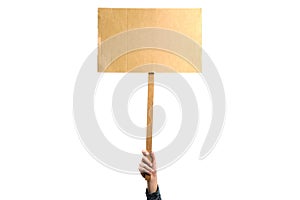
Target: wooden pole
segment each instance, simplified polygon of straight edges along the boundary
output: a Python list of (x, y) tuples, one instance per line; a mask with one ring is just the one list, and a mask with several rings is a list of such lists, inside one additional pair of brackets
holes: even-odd
[[(150, 154), (152, 151), (152, 134), (153, 116), (153, 106), (154, 88), (154, 72), (149, 72), (148, 75), (148, 93), (147, 112), (147, 132), (146, 145), (146, 149)], [(148, 182), (151, 178), (151, 176), (147, 174), (145, 174), (145, 178)], [(150, 155), (148, 157), (152, 163), (152, 159)]]

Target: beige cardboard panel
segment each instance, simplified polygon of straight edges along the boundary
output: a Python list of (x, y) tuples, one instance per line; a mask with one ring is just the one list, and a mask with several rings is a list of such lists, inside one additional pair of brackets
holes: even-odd
[(112, 36), (116, 34), (127, 30), (127, 9), (119, 8), (112, 8), (114, 9), (108, 8), (99, 8), (98, 11), (98, 21), (99, 41), (103, 41)]
[[(166, 29), (181, 33), (192, 39), (200, 46), (202, 45), (201, 16), (201, 9), (165, 9), (161, 8), (155, 9), (111, 8), (99, 8), (99, 20), (98, 24), (99, 32), (99, 44), (109, 38), (115, 37), (116, 35), (126, 31), (138, 28), (155, 27)], [(147, 64), (155, 63), (168, 66), (177, 72), (198, 72), (202, 69), (196, 69), (184, 59), (177, 55), (163, 50), (153, 49), (145, 49), (128, 52), (117, 59), (113, 60), (116, 50), (121, 52), (124, 50), (131, 49), (132, 41), (132, 37), (130, 41), (125, 33), (121, 39), (114, 44), (107, 48), (106, 53), (98, 47), (98, 72), (128, 72), (128, 71), (143, 72), (153, 71), (158, 72), (169, 72), (168, 70), (162, 69), (154, 65), (141, 68), (136, 67)], [(193, 48), (188, 48), (187, 50), (193, 59), (197, 59), (200, 64), (201, 62), (201, 55), (196, 55), (196, 51), (193, 51)], [(157, 35), (146, 39), (150, 42), (162, 41), (158, 39), (170, 40), (168, 36), (164, 36), (163, 38), (157, 38)], [(108, 68), (104, 69), (104, 66), (110, 63)], [(144, 38), (138, 38), (138, 34), (136, 38), (144, 40)], [(167, 41), (173, 43), (178, 41)], [(201, 64), (197, 67), (201, 68)]]
[[(191, 64), (184, 59), (176, 55), (166, 51), (154, 49), (146, 49), (142, 50), (134, 51), (120, 57), (111, 64), (105, 71), (108, 72), (124, 72), (122, 68), (119, 67), (121, 63), (125, 63), (128, 58), (127, 71), (136, 72), (147, 72), (152, 71), (159, 72), (172, 72), (176, 71), (195, 72), (200, 72), (193, 68)], [(166, 68), (160, 69), (159, 66), (153, 65), (149, 65), (142, 68), (138, 67), (146, 64), (156, 63), (160, 65), (165, 65), (171, 69), (167, 71)]]
[[(146, 50), (135, 51), (128, 54), (128, 71), (138, 71), (137, 67), (141, 65), (145, 65), (151, 63), (155, 63), (160, 65), (164, 65), (170, 67), (170, 71), (165, 71), (168, 72), (184, 71), (189, 72), (196, 72), (196, 70), (184, 59), (176, 55), (169, 52), (163, 50), (151, 49), (144, 49)], [(143, 70), (148, 69), (145, 71), (148, 71), (163, 72), (153, 65), (151, 65), (147, 68), (143, 68)]]
[(128, 9), (128, 29), (150, 27), (158, 27), (162, 28), (169, 29), (182, 33), (187, 36), (197, 41), (201, 46), (201, 9), (193, 9), (195, 8), (187, 9), (178, 9), (175, 8), (171, 9)]
[[(112, 60), (110, 52), (104, 52), (100, 47), (100, 43), (104, 41), (108, 38), (127, 30), (127, 9), (119, 8), (113, 8), (115, 9), (107, 8), (99, 8), (98, 11), (98, 66), (98, 71), (100, 72), (105, 70), (102, 67), (101, 63), (103, 63), (103, 60), (108, 60), (108, 62), (114, 61)], [(117, 61), (112, 69), (111, 72), (123, 72), (127, 70), (127, 57), (126, 57), (122, 60)], [(126, 40), (124, 40), (113, 46), (116, 46), (112, 48), (118, 48), (118, 46), (122, 46), (126, 48), (127, 50), (127, 44)]]

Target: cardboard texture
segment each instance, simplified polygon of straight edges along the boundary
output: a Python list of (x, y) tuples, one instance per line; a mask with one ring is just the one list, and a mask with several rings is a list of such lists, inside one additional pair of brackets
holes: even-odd
[[(201, 12), (201, 8), (173, 8), (169, 9), (161, 8), (142, 9), (132, 8), (98, 8), (98, 72), (154, 72), (201, 72), (201, 52), (195, 50), (195, 45), (202, 47)], [(172, 46), (172, 48), (178, 49), (178, 53), (167, 51), (162, 48), (148, 48), (148, 43), (150, 47), (153, 43), (157, 46)], [(178, 33), (184, 35), (187, 40), (193, 41), (194, 44), (191, 45), (182, 38), (178, 36)], [(140, 44), (146, 44), (144, 48), (134, 49)], [(171, 71), (158, 65), (170, 66), (172, 69)], [(197, 64), (196, 68), (189, 60), (194, 60)], [(127, 33), (136, 30), (141, 31), (131, 34)], [(106, 42), (106, 46), (99, 46)], [(136, 67), (149, 64), (141, 68)], [(115, 56), (121, 54), (116, 60)], [(169, 33), (172, 31), (177, 33), (177, 34)], [(151, 30), (147, 28), (156, 28)]]

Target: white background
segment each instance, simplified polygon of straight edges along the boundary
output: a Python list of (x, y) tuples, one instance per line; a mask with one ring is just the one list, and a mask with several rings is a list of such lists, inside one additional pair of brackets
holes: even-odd
[[(23, 1), (12, 0), (0, 2), (0, 169), (0, 200), (37, 199), (144, 199), (145, 181), (138, 175), (130, 175), (118, 173), (103, 166), (91, 157), (82, 145), (76, 132), (72, 110), (72, 96), (76, 77), (84, 60), (97, 46), (97, 7), (203, 7), (203, 47), (214, 61), (217, 66), (225, 87), (227, 112), (222, 136), (213, 152), (205, 160), (198, 160), (201, 144), (207, 130), (211, 113), (207, 90), (198, 94), (197, 98), (203, 99), (200, 106), (202, 123), (196, 140), (184, 157), (169, 168), (159, 172), (159, 181), (163, 198), (167, 200), (192, 199), (218, 200), (223, 199), (237, 200), (242, 199), (299, 199), (300, 173), (300, 132), (299, 123), (300, 117), (299, 66), (300, 27), (299, 22), (300, 14), (297, 1), (252, 0), (168, 1), (101, 1), (65, 0), (39, 1), (35, 0)], [(202, 81), (194, 79), (193, 89), (200, 92), (203, 87)], [(169, 142), (167, 136), (162, 134), (163, 140), (154, 147), (160, 149)], [(144, 98), (142, 89), (135, 98)], [(127, 151), (140, 150), (141, 145)], [(166, 98), (173, 98), (166, 93)], [(136, 115), (144, 116), (142, 112)], [(135, 116), (131, 109), (131, 116)]]

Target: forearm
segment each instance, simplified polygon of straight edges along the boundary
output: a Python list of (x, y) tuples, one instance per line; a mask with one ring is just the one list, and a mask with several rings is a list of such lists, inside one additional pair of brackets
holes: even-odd
[(160, 190), (158, 185), (157, 182), (157, 178), (152, 178), (154, 179), (150, 179), (152, 180), (147, 182), (148, 188), (147, 187), (146, 192), (147, 200), (161, 200)]
[(147, 180), (147, 186), (149, 193), (153, 193), (157, 191), (157, 176), (151, 176), (151, 178), (148, 182)]

